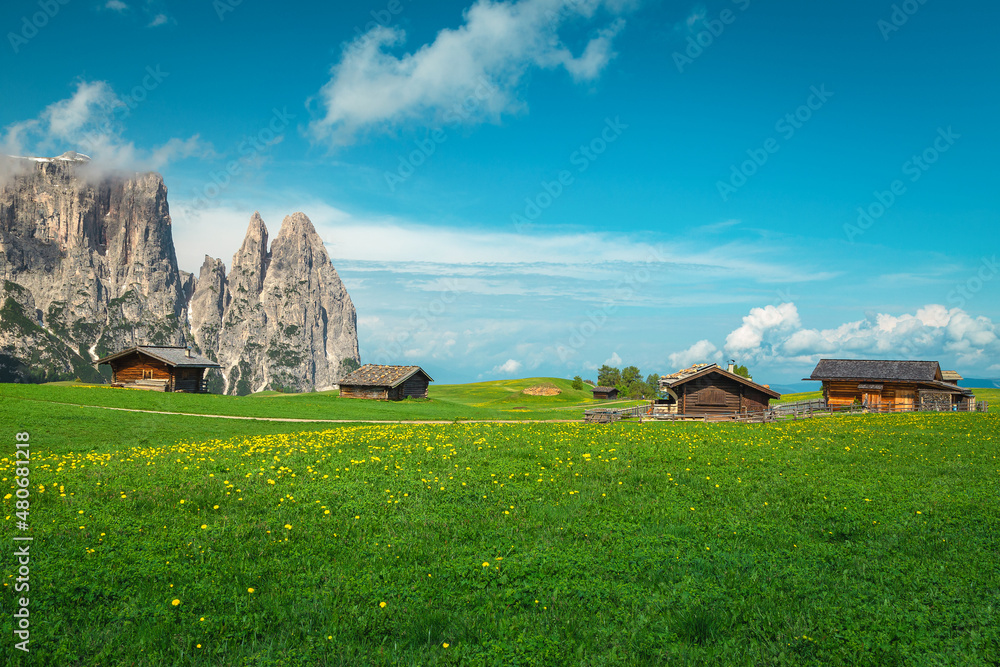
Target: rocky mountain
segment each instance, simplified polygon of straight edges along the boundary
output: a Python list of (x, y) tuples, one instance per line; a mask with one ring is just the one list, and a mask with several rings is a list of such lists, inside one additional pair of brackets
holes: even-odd
[(3, 281), (0, 296), (0, 379), (8, 381), (40, 381), (77, 377), (93, 380), (99, 377), (91, 362), (100, 356), (136, 343), (184, 344), (187, 318), (186, 302), (172, 242), (167, 190), (159, 174), (135, 174), (132, 178), (101, 179), (90, 171), (87, 159), (74, 153), (51, 159), (33, 158), (0, 187), (0, 277)]
[(359, 360), (354, 307), (311, 222), (301, 212), (288, 217), (269, 250), (265, 223), (255, 213), (243, 245), (235, 256), (228, 276), (221, 260), (207, 258), (197, 277), (177, 269), (166, 188), (159, 174), (145, 173), (106, 177), (93, 168), (86, 157), (71, 152), (57, 158), (0, 158), (0, 310), (0, 381), (33, 382), (75, 378), (99, 380), (93, 360), (134, 344), (194, 344), (224, 366), (215, 388), (233, 394), (272, 388), (292, 390), (324, 389), (337, 382), (345, 359)]
[(294, 390), (331, 388), (350, 367), (359, 359), (355, 309), (311, 221), (302, 212), (287, 216), (269, 249), (267, 228), (259, 213), (252, 215), (244, 242), (234, 256), (228, 278), (221, 260), (206, 257), (191, 302), (192, 333), (199, 347), (223, 365), (224, 392), (244, 394), (268, 388)]

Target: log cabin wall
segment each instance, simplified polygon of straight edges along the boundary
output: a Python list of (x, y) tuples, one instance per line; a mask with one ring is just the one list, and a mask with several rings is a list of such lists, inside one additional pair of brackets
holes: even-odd
[(138, 354), (133, 356), (118, 360), (112, 363), (113, 377), (113, 382), (126, 383), (132, 383), (145, 378), (171, 381), (171, 369), (167, 364)]
[(356, 398), (374, 400), (389, 400), (389, 388), (384, 386), (369, 386), (341, 385), (340, 392), (340, 396), (346, 398)]
[(200, 393), (203, 389), (203, 379), (204, 369), (200, 368), (174, 368), (172, 385), (171, 390), (192, 393)]
[(733, 380), (714, 374), (709, 374), (680, 385), (683, 391), (682, 410), (683, 414), (729, 414), (741, 412), (742, 384)]
[(418, 372), (418, 373), (406, 381), (402, 386), (402, 397), (427, 398), (429, 382), (425, 376)]

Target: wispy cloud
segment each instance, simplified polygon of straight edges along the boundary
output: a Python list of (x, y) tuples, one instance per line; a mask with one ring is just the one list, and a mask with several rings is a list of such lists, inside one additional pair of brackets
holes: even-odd
[[(455, 122), (473, 124), (498, 121), (502, 115), (524, 111), (527, 105), (518, 94), (523, 77), (531, 68), (565, 69), (576, 82), (595, 80), (614, 56), (613, 40), (625, 25), (621, 16), (626, 4), (596, 0), (522, 0), (518, 2), (495, 2), (478, 0), (464, 13), (464, 23), (456, 29), (442, 29), (432, 42), (399, 57), (390, 52), (404, 43), (406, 34), (399, 29), (378, 26), (345, 46), (340, 61), (331, 68), (331, 79), (322, 87), (317, 98), (323, 114), (309, 125), (314, 138), (336, 146), (350, 144), (365, 132), (390, 131), (407, 123)], [(610, 16), (592, 35), (580, 55), (574, 55), (558, 36), (560, 27), (575, 19), (593, 20), (601, 8)], [(471, 110), (462, 103), (474, 97), (477, 102)]]
[(165, 14), (162, 13), (155, 15), (147, 26), (148, 27), (155, 27), (159, 26), (164, 25), (170, 22), (169, 17)]
[(129, 9), (128, 5), (120, 0), (108, 0), (104, 8), (120, 12), (123, 12)]
[(125, 127), (122, 120), (128, 107), (107, 82), (80, 80), (71, 96), (49, 105), (35, 118), (9, 124), (0, 135), (0, 150), (8, 154), (51, 156), (69, 150), (75, 150), (92, 157), (91, 172), (94, 176), (107, 171), (126, 170), (159, 170), (171, 162), (190, 157), (210, 157), (214, 155), (213, 149), (196, 135), (184, 139), (172, 138), (163, 144), (149, 149), (140, 148), (123, 136)]

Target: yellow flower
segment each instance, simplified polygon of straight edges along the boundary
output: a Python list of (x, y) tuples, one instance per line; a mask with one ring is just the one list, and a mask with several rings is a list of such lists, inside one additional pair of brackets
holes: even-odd
[(487, 562), (483, 562), (482, 565), (482, 567), (486, 568), (489, 567), (489, 563)]
[(201, 644), (197, 644), (196, 647), (197, 648), (199, 649), (203, 647), (202, 646)]
[(442, 646), (446, 649), (449, 648), (450, 644), (446, 642), (444, 642)]
[(385, 608), (387, 603), (383, 601), (379, 603), (380, 608)]
[(206, 524), (202, 524), (201, 527), (201, 529), (207, 529), (207, 525)]
[(174, 599), (171, 604), (174, 606), (178, 606), (180, 604), (180, 600), (178, 599)]
[(248, 593), (253, 594), (255, 591), (255, 589), (251, 587), (247, 589), (248, 591)]
[(291, 524), (285, 524), (284, 527), (286, 529), (290, 529), (292, 528)]

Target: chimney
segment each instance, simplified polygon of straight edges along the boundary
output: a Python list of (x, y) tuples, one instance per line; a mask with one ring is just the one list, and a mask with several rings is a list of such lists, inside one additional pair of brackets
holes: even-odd
[(730, 373), (735, 373), (735, 360), (731, 360), (728, 362), (727, 371)]
[(185, 354), (188, 359), (192, 358), (192, 353), (191, 346), (189, 345), (188, 344), (185, 350)]

